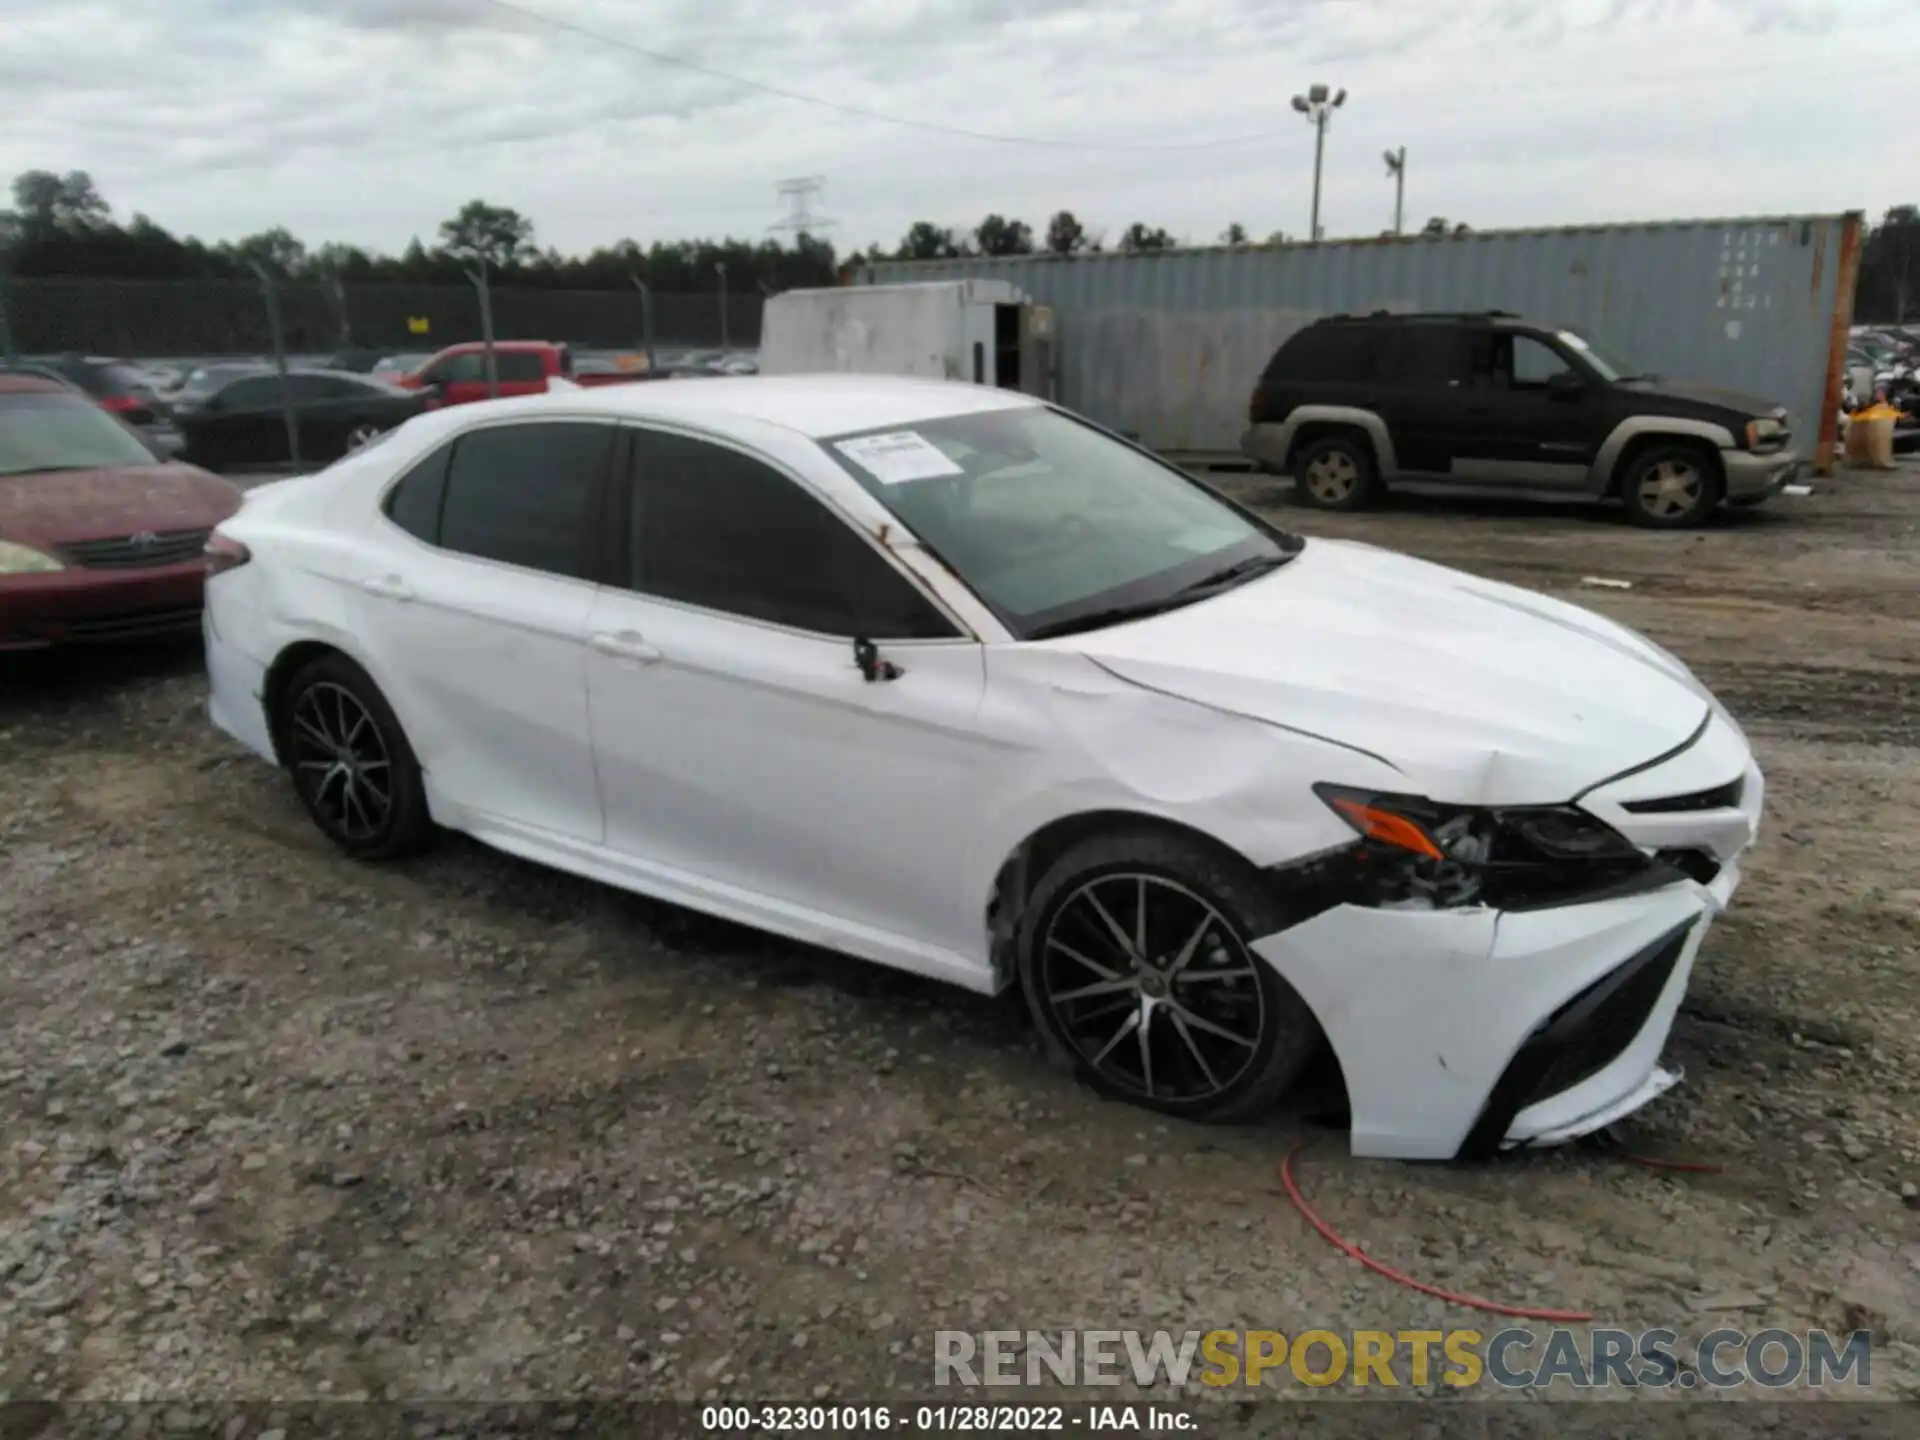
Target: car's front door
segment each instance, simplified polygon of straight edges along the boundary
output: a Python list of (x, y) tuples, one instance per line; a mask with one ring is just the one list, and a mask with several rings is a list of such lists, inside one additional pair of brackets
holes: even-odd
[(428, 384), (436, 387), (443, 405), (450, 406), (472, 403), (490, 398), (485, 373), (484, 358), (479, 350), (459, 352), (448, 356), (432, 368), (424, 378)]
[(546, 421), (490, 425), (465, 433), (415, 466), (390, 490), (374, 544), (355, 558), (349, 581), (357, 608), (357, 632), (378, 684), (396, 707), (438, 808), (458, 807), (462, 825), (493, 841), (600, 840), (603, 832), (587, 708), (585, 645), (605, 530), (601, 512), (617, 428), (609, 423)]
[(1453, 473), (1466, 482), (1532, 489), (1584, 489), (1600, 440), (1597, 407), (1583, 371), (1553, 344), (1530, 334), (1488, 328), (1470, 337), (1471, 377), (1464, 399), (1465, 435), (1455, 454)]
[[(619, 522), (628, 539), (628, 587), (602, 590), (589, 623), (589, 697), (609, 846), (681, 880), (779, 909), (791, 931), (808, 934), (809, 914), (832, 920), (820, 936), (848, 949), (849, 926), (930, 954), (978, 951), (984, 903), (957, 882), (973, 835), (967, 822), (997, 757), (971, 730), (984, 691), (983, 651), (865, 536), (796, 479), (755, 454), (706, 438), (634, 427), (629, 516)], [(868, 680), (856, 662), (855, 637), (873, 641), (898, 675)]]

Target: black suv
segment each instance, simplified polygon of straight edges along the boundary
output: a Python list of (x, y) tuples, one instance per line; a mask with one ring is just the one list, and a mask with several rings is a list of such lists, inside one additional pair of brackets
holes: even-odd
[(1355, 511), (1395, 480), (1519, 493), (1618, 498), (1634, 521), (1659, 528), (1701, 524), (1720, 502), (1752, 506), (1768, 499), (1799, 472), (1784, 407), (1731, 392), (1635, 373), (1572, 331), (1535, 324), (1510, 314), (1381, 314), (1314, 321), (1281, 344), (1254, 389), (1243, 451), (1272, 471), (1295, 476), (1300, 498), (1320, 508)]

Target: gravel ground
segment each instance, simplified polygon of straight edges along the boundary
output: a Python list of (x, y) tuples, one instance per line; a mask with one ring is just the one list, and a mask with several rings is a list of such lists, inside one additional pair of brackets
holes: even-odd
[(928, 1392), (935, 1329), (1499, 1327), (1500, 1323), (1379, 1280), (1333, 1252), (1287, 1205), (1275, 1165), (1300, 1140), (1302, 1185), (1337, 1229), (1430, 1282), (1521, 1303), (1577, 1306), (1627, 1328), (1873, 1327), (1877, 1393), (1920, 1395), (1920, 1237), (1916, 927), (1920, 717), (1920, 471), (1839, 478), (1696, 535), (1647, 535), (1599, 513), (1400, 500), (1374, 515), (1332, 518), (1300, 510), (1265, 479), (1220, 481), (1306, 533), (1351, 535), (1578, 599), (1642, 628), (1698, 667), (1748, 726), (1770, 778), (1770, 818), (1732, 913), (1712, 934), (1670, 1048), (1689, 1081), (1628, 1127), (1633, 1150), (1716, 1164), (1717, 1174), (1659, 1173), (1587, 1147), (1474, 1168), (1352, 1161), (1312, 1094), (1257, 1128), (1191, 1128), (1100, 1101), (1044, 1066), (1017, 1000), (986, 1001), (532, 867), (455, 837), (402, 866), (370, 869), (337, 856), (306, 821), (283, 779), (207, 727), (197, 647), (12, 659), (0, 672), (0, 1393), (45, 1398), (873, 1398)]

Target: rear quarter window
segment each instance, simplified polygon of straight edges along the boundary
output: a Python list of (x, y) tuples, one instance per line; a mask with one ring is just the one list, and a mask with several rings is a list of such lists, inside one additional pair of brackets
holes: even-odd
[(1265, 382), (1327, 383), (1361, 382), (1371, 378), (1381, 336), (1376, 328), (1362, 325), (1324, 324), (1309, 326), (1288, 339), (1276, 351), (1262, 377)]

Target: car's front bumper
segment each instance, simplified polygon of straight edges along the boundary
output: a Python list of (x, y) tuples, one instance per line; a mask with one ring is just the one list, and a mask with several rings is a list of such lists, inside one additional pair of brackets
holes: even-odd
[(1804, 467), (1802, 457), (1790, 450), (1761, 454), (1740, 450), (1722, 450), (1721, 457), (1727, 499), (1738, 502), (1754, 503), (1772, 496), (1801, 474)]
[[(1756, 834), (1765, 786), (1734, 726), (1716, 717), (1688, 752), (1599, 790), (1581, 802), (1649, 850), (1696, 856), (1702, 876), (1635, 894), (1526, 911), (1336, 907), (1252, 946), (1312, 1007), (1337, 1058), (1350, 1102), (1353, 1153), (1432, 1160), (1488, 1154), (1516, 1146), (1553, 1144), (1604, 1127), (1661, 1094), (1679, 1079), (1658, 1064), (1705, 935), (1740, 883), (1739, 859)], [(1690, 798), (1734, 776), (1741, 781), (1738, 801), (1713, 808), (1646, 809), (1661, 797)]]
[(205, 575), (205, 563), (197, 559), (173, 565), (123, 569), (69, 568), (52, 573), (0, 578), (0, 651), (41, 649), (56, 644), (122, 641), (193, 632), (199, 626)]

